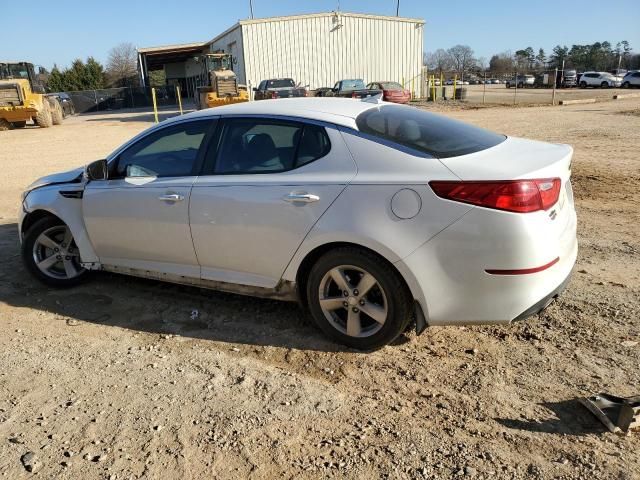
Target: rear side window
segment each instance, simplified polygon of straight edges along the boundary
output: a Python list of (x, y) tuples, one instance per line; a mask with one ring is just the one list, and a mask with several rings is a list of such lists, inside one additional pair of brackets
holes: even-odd
[(362, 132), (411, 148), (427, 153), (438, 158), (448, 158), (478, 152), (492, 147), (504, 141), (507, 137), (465, 123), (450, 119), (444, 116), (411, 107), (393, 106), (385, 106), (377, 108), (372, 108), (360, 114), (356, 119), (357, 128)]
[(329, 138), (324, 128), (319, 126), (294, 122), (251, 118), (234, 118), (225, 121), (218, 149), (215, 174), (235, 174), (274, 173), (292, 170), (326, 155), (330, 149)]

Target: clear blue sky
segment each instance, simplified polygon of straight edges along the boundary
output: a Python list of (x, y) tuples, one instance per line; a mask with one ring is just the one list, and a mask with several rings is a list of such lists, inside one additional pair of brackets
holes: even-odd
[[(58, 0), (54, 9), (40, 1), (0, 0), (0, 58), (12, 60), (26, 60), (50, 68), (55, 62), (60, 66), (68, 66), (74, 58), (92, 56), (105, 63), (109, 49), (120, 42), (130, 42), (139, 47), (209, 40), (249, 14), (249, 0), (176, 0), (128, 1)], [(475, 0), (400, 0), (400, 15), (426, 19), (425, 51), (451, 47), (456, 44), (468, 44), (477, 55), (489, 59), (492, 54), (507, 50), (513, 51), (530, 46), (537, 50), (541, 46), (548, 54), (556, 44), (583, 44), (606, 40), (614, 44), (622, 40), (628, 40), (635, 52), (640, 52), (640, 0), (618, 0), (607, 2), (590, 0), (574, 1), (550, 0), (505, 1)], [(263, 17), (329, 11), (337, 8), (338, 0), (253, 0), (255, 17)], [(395, 15), (396, 0), (340, 0), (340, 10), (388, 15)]]

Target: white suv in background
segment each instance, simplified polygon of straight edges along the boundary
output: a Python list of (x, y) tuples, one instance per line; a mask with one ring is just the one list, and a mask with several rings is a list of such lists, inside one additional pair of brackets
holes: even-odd
[(622, 81), (622, 87), (625, 88), (636, 87), (640, 87), (640, 71), (633, 71), (627, 73), (624, 77)]
[(580, 78), (579, 85), (581, 88), (592, 87), (600, 87), (605, 88), (616, 87), (620, 87), (622, 83), (622, 79), (611, 74), (607, 72), (584, 72)]

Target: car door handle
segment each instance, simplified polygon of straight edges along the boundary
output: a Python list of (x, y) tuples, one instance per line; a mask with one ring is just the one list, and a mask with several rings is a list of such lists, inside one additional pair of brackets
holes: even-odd
[(166, 194), (159, 197), (157, 198), (162, 201), (173, 202), (183, 201), (184, 200), (184, 196), (179, 194)]
[(284, 197), (284, 200), (291, 203), (296, 202), (307, 203), (311, 203), (320, 200), (319, 196), (313, 194), (303, 193), (290, 193)]

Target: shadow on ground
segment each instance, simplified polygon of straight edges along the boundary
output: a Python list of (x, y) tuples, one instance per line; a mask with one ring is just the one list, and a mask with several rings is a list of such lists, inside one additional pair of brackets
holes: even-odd
[[(80, 114), (84, 121), (93, 122), (103, 122), (107, 121), (122, 122), (154, 122), (155, 120), (152, 107), (147, 107), (143, 109), (134, 109), (112, 110)], [(158, 118), (160, 122), (173, 117), (181, 115), (175, 106), (165, 108), (159, 108), (158, 113)], [(184, 114), (191, 112), (194, 109), (190, 107), (183, 110)]]
[[(249, 297), (102, 272), (94, 272), (86, 283), (67, 289), (52, 289), (43, 285), (28, 274), (22, 263), (18, 242), (17, 226), (13, 223), (0, 225), (0, 300), (12, 306), (30, 308), (50, 313), (59, 320), (66, 319), (66, 325), (73, 326), (79, 321), (159, 334), (170, 334), (212, 341), (335, 352), (349, 349), (331, 342), (316, 328), (301, 307), (295, 303)], [(407, 339), (401, 336), (397, 343), (401, 343)]]
[(497, 422), (507, 428), (516, 430), (527, 431), (537, 433), (546, 433), (577, 436), (582, 436), (590, 434), (597, 434), (608, 431), (584, 406), (579, 403), (577, 399), (572, 399), (556, 402), (545, 402), (538, 405), (553, 413), (554, 418), (542, 421), (517, 419), (495, 418)]

